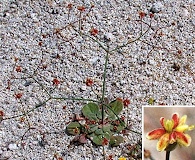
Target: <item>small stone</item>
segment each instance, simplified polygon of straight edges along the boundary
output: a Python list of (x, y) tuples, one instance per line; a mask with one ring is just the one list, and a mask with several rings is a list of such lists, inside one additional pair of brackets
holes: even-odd
[(12, 143), (8, 145), (8, 147), (10, 150), (14, 150), (18, 149), (17, 145), (14, 143)]
[(150, 65), (154, 65), (152, 66), (156, 65), (156, 64), (155, 60), (151, 59), (150, 58), (148, 62)]
[(83, 91), (87, 90), (86, 86), (81, 86), (81, 90)]
[(37, 17), (36, 13), (31, 13), (30, 17), (31, 15), (31, 18), (35, 21), (33, 22), (38, 22), (39, 21)]
[(92, 64), (90, 65), (96, 65), (99, 60), (99, 57), (95, 57), (91, 59), (88, 61)]
[(30, 81), (26, 81), (24, 84), (25, 88), (26, 87), (32, 84), (34, 82)]
[(157, 2), (153, 4), (150, 10), (152, 13), (158, 13), (163, 10), (163, 6), (164, 7), (162, 3), (161, 2)]
[(107, 33), (104, 35), (104, 39), (107, 41), (114, 41), (114, 37), (115, 38), (113, 34), (111, 33)]
[(181, 13), (181, 16), (184, 17), (188, 17), (189, 15), (189, 13), (187, 9), (185, 8), (184, 8)]
[(190, 21), (193, 26), (195, 26), (195, 19), (191, 19)]
[(19, 129), (23, 128), (23, 125), (18, 123), (17, 126)]
[(10, 158), (12, 156), (12, 152), (10, 151), (6, 151), (2, 153), (1, 156), (2, 159)]

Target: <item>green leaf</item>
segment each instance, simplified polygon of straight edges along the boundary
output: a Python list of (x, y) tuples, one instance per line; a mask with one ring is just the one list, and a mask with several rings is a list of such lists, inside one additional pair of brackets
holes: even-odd
[(109, 143), (111, 147), (115, 147), (119, 145), (120, 145), (120, 142), (121, 144), (124, 140), (122, 136), (111, 136), (110, 139), (110, 143)]
[(107, 125), (103, 125), (102, 130), (105, 132), (111, 132), (110, 129), (111, 129), (111, 125), (109, 124), (105, 124)]
[(91, 141), (97, 145), (102, 145), (103, 136), (101, 135), (99, 135), (93, 134), (91, 139), (93, 140)]
[(96, 135), (103, 135), (104, 133), (102, 129), (97, 129), (95, 132)]
[[(97, 117), (98, 119), (102, 119), (102, 111), (99, 110), (99, 112), (97, 112)], [(104, 116), (106, 115), (105, 109), (103, 112)]]
[(90, 133), (94, 132), (98, 129), (98, 125), (89, 125), (90, 127), (88, 132)]
[(82, 110), (83, 115), (90, 120), (98, 120), (97, 114), (98, 115), (100, 111), (99, 110), (99, 106), (97, 104), (93, 103), (89, 103), (83, 107)]
[(102, 145), (103, 139), (105, 138), (109, 140), (110, 138), (110, 134), (106, 132), (103, 134), (98, 135), (94, 133), (93, 132), (90, 136), (90, 138), (94, 144), (95, 143), (97, 145)]
[(110, 127), (112, 132), (118, 133), (124, 129), (125, 128), (124, 124), (120, 123), (118, 126), (114, 125), (110, 125), (112, 126)]
[(66, 127), (66, 132), (67, 130), (68, 134), (75, 135), (80, 134), (81, 128), (81, 124), (77, 122), (72, 122)]
[(117, 118), (116, 115), (120, 115), (119, 114), (122, 110), (123, 109), (123, 105), (122, 101), (118, 100), (113, 100), (115, 101), (110, 102), (109, 107), (111, 108), (108, 108), (108, 113), (109, 117), (108, 118), (112, 120), (115, 120)]

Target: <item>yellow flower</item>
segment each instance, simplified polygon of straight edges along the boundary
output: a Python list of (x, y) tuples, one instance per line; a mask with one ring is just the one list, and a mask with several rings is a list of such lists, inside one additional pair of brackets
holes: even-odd
[(121, 157), (117, 160), (126, 160), (126, 158), (125, 157)]
[[(187, 116), (185, 115), (180, 118), (179, 119), (179, 115), (176, 113), (172, 115), (172, 119), (171, 120), (167, 120), (163, 117), (160, 118), (160, 122), (163, 128), (159, 128), (151, 131), (152, 132), (147, 133), (146, 138), (150, 140), (153, 140), (158, 139), (157, 148), (158, 151), (163, 151), (167, 149), (171, 149), (172, 151), (176, 146), (177, 144), (188, 147), (191, 143), (191, 138), (187, 133), (186, 135), (185, 131), (189, 131), (194, 129), (195, 127), (194, 125), (188, 126), (186, 123)], [(174, 146), (174, 148), (173, 147), (171, 148), (170, 146)]]

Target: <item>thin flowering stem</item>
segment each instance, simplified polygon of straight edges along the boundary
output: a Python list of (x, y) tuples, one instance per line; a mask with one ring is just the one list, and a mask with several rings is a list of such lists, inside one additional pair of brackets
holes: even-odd
[(109, 56), (109, 51), (107, 51), (105, 59), (104, 70), (103, 76), (103, 80), (102, 93), (101, 102), (103, 102), (104, 101), (105, 93), (106, 79), (107, 68)]
[(170, 155), (170, 151), (166, 151), (166, 160), (169, 160)]
[[(105, 102), (104, 101), (105, 93), (106, 81), (106, 77), (107, 67), (109, 56), (109, 51), (107, 51), (105, 59), (104, 69), (103, 78), (102, 92), (101, 103)], [(101, 112), (102, 114), (102, 126), (104, 123), (104, 105), (102, 104)]]

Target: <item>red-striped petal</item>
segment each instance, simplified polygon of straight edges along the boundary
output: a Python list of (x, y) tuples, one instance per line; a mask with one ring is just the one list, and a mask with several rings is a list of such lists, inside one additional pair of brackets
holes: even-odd
[(150, 132), (146, 135), (146, 138), (150, 140), (158, 139), (167, 132), (162, 128), (158, 128), (160, 129), (156, 129)]
[(175, 132), (177, 137), (177, 140), (178, 144), (182, 145), (183, 146), (187, 146), (185, 147), (190, 146), (191, 142), (191, 137), (187, 134), (186, 134), (179, 132)]
[(175, 132), (172, 132), (169, 136), (169, 143), (172, 144), (177, 141), (176, 140), (177, 137)]
[(166, 118), (162, 117), (160, 118), (160, 122), (163, 128), (165, 129), (164, 123), (165, 119)]
[(179, 117), (178, 113), (176, 113), (172, 115), (172, 120), (173, 118), (174, 124), (173, 129), (177, 127), (179, 123)]
[(160, 151), (164, 151), (168, 145), (169, 143), (169, 133), (167, 133), (162, 136), (161, 137), (159, 140), (157, 144), (157, 150)]

